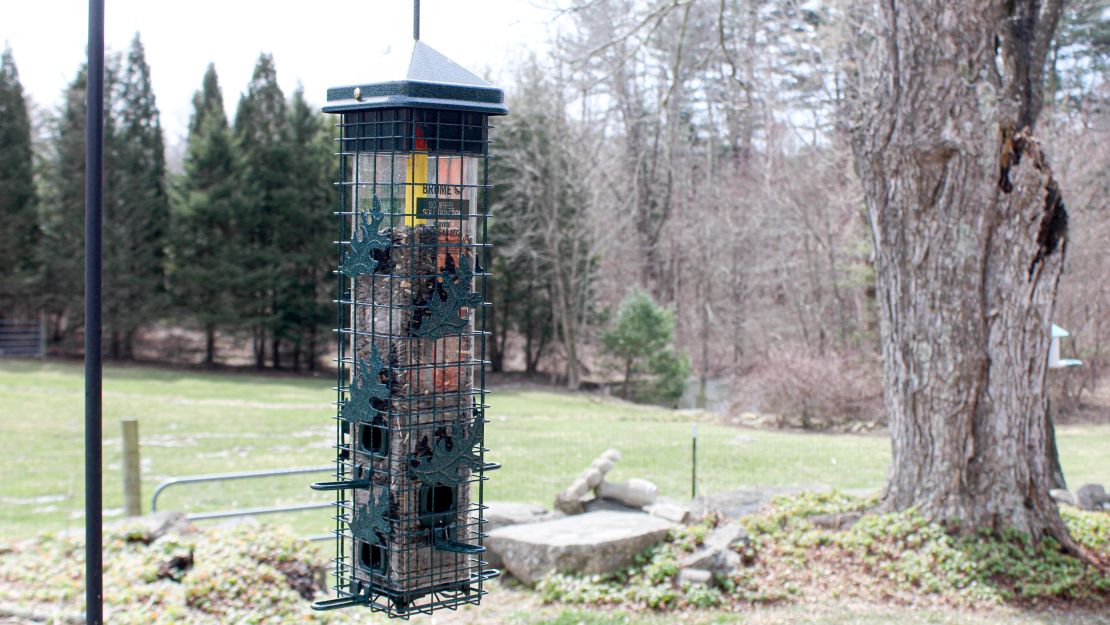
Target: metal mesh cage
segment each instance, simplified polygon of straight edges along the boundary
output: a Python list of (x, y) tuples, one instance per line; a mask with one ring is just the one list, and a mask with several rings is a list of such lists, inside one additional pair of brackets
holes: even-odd
[(317, 610), (362, 605), (399, 617), (480, 601), (485, 581), (499, 574), (484, 563), (482, 490), (486, 472), (498, 466), (486, 462), (483, 441), (486, 408), (485, 373), (488, 246), (486, 242), (488, 150), (487, 114), (462, 111), (406, 108), (344, 111), (340, 125), (340, 208), (338, 212), (338, 367), (335, 481), (312, 485), (315, 489), (336, 491), (334, 582), (335, 599), (315, 603)]

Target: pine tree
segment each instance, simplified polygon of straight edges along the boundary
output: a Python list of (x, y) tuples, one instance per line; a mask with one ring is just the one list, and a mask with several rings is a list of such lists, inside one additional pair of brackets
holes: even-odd
[(111, 112), (113, 132), (105, 131), (106, 181), (104, 240), (105, 319), (109, 334), (110, 356), (117, 358), (132, 358), (134, 337), (142, 326), (156, 320), (165, 312), (167, 303), (165, 274), (169, 224), (169, 202), (167, 193), (163, 134), (151, 82), (150, 70), (140, 38), (137, 34), (132, 42), (115, 89)]
[(27, 107), (14, 58), (10, 48), (6, 48), (0, 60), (0, 144), (3, 148), (0, 152), (0, 222), (3, 226), (0, 230), (0, 318), (10, 315), (24, 316), (32, 312), (26, 304), (32, 293), (31, 282), (35, 269), (35, 248), (38, 237), (38, 228), (32, 162), (31, 129)]
[(202, 87), (193, 97), (194, 112), (190, 121), (183, 175), (175, 195), (172, 234), (173, 268), (170, 281), (175, 306), (182, 311), (188, 311), (204, 328), (206, 336), (205, 363), (211, 366), (216, 360), (216, 329), (232, 326), (237, 320), (233, 299), (236, 272), (235, 153), (215, 67), (209, 64)]
[(284, 321), (278, 318), (281, 295), (286, 288), (283, 265), (292, 262), (281, 255), (279, 234), (295, 200), (292, 191), (297, 173), (291, 169), (288, 151), (286, 102), (276, 78), (272, 55), (261, 54), (246, 93), (241, 97), (235, 117), (235, 139), (240, 158), (237, 171), (240, 226), (237, 231), (237, 245), (241, 260), (240, 282), (234, 290), (235, 306), (253, 336), (256, 367), (262, 368), (265, 364), (266, 345), (269, 341), (274, 368), (280, 367), (281, 342), (285, 332)]
[[(41, 215), (42, 243), (38, 248), (38, 261), (40, 272), (37, 288), (42, 308), (46, 313), (52, 342), (60, 342), (70, 338), (83, 322), (83, 285), (85, 136), (87, 67), (83, 66), (66, 89), (53, 138)], [(112, 77), (107, 74), (106, 82)]]
[(332, 220), (326, 218), (335, 208), (334, 180), (336, 176), (333, 153), (333, 129), (316, 109), (307, 103), (302, 88), (294, 92), (289, 108), (288, 129), (288, 148), (291, 170), (297, 173), (298, 184), (292, 188), (293, 197), (288, 218), (283, 221), (280, 236), (282, 249), (287, 250), (285, 256), (295, 262), (285, 267), (289, 273), (282, 282), (287, 285), (278, 310), (279, 324), (292, 349), (293, 369), (299, 369), (303, 359), (310, 370), (314, 368), (322, 330), (332, 322), (330, 299), (333, 283), (327, 279), (334, 264)]

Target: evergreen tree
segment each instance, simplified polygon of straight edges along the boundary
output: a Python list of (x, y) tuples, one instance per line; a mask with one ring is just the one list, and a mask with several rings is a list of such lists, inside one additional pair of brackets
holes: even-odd
[[(41, 219), (43, 239), (38, 249), (40, 272), (38, 287), (42, 309), (46, 313), (52, 342), (60, 342), (71, 337), (73, 332), (83, 324), (83, 285), (85, 138), (87, 67), (83, 65), (65, 91), (52, 143), (53, 147), (47, 167)], [(106, 75), (107, 82), (112, 75)]]
[(131, 44), (119, 80), (114, 86), (111, 133), (106, 123), (105, 142), (106, 164), (106, 184), (104, 238), (105, 321), (109, 332), (109, 353), (114, 358), (130, 358), (133, 354), (134, 336), (142, 326), (157, 319), (165, 312), (167, 303), (165, 274), (169, 224), (169, 202), (167, 193), (163, 134), (151, 82), (151, 77), (140, 38), (136, 35)]
[(0, 230), (0, 318), (10, 315), (24, 316), (34, 312), (26, 305), (32, 293), (32, 277), (35, 271), (36, 248), (38, 229), (32, 162), (31, 131), (27, 107), (15, 62), (10, 48), (6, 48), (0, 60), (0, 146), (4, 146), (0, 153), (0, 222), (3, 226)]
[(235, 119), (235, 140), (240, 157), (237, 169), (240, 226), (237, 232), (237, 251), (241, 259), (240, 281), (233, 293), (235, 308), (252, 333), (256, 367), (264, 367), (267, 342), (275, 368), (280, 367), (281, 342), (285, 333), (284, 322), (277, 314), (285, 285), (283, 266), (292, 261), (281, 256), (280, 246), (284, 239), (278, 235), (294, 205), (294, 173), (290, 167), (286, 101), (277, 81), (272, 55), (261, 54), (246, 92), (240, 99)]
[(176, 307), (191, 314), (204, 328), (206, 336), (205, 364), (212, 365), (216, 360), (216, 329), (233, 325), (238, 318), (232, 302), (237, 271), (235, 193), (235, 154), (215, 67), (209, 64), (202, 87), (193, 97), (194, 112), (190, 121), (183, 175), (175, 195), (172, 235), (174, 255), (170, 282)]
[(677, 354), (673, 348), (674, 313), (657, 305), (649, 294), (641, 290), (634, 290), (621, 303), (616, 317), (601, 337), (603, 350), (615, 359), (623, 374), (622, 398), (674, 404), (682, 395), (690, 368), (685, 355)]
[(334, 283), (328, 278), (334, 263), (332, 220), (327, 218), (334, 209), (336, 198), (334, 183), (336, 176), (333, 152), (333, 128), (317, 109), (306, 102), (302, 88), (294, 92), (289, 108), (288, 133), (290, 166), (298, 182), (291, 190), (293, 195), (287, 219), (283, 220), (278, 236), (283, 258), (292, 263), (282, 266), (287, 275), (282, 280), (284, 287), (277, 314), (282, 339), (290, 344), (293, 369), (299, 369), (303, 360), (309, 369), (314, 369), (320, 338), (327, 335), (322, 330), (332, 322), (330, 298)]

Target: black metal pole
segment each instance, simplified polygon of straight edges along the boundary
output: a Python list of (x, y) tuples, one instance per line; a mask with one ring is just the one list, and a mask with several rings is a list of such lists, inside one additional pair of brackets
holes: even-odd
[(420, 38), (420, 0), (414, 0), (413, 36), (414, 40), (418, 41)]
[(692, 453), (691, 476), (691, 497), (696, 498), (697, 462), (697, 424), (693, 423), (691, 432), (692, 434)]
[(85, 203), (86, 207), (85, 258), (85, 416), (86, 620), (86, 625), (103, 625), (102, 502), (102, 293), (103, 123), (104, 85), (104, 0), (89, 0), (88, 62), (87, 85)]

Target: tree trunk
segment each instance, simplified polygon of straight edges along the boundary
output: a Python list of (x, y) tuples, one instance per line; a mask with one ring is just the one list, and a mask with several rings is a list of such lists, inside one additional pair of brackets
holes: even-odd
[(633, 360), (632, 357), (627, 357), (625, 362), (623, 384), (622, 382), (621, 398), (627, 400), (630, 398), (630, 387), (632, 372), (632, 364)]
[(255, 327), (253, 342), (255, 361), (255, 368), (261, 370), (265, 368), (265, 340), (264, 331), (259, 327)]
[(215, 325), (212, 323), (207, 323), (205, 329), (205, 357), (204, 362), (205, 366), (210, 367), (214, 366), (215, 362), (216, 348), (216, 336)]
[(1045, 417), (1045, 427), (1048, 439), (1046, 452), (1047, 456), (1048, 468), (1050, 477), (1049, 482), (1049, 488), (1054, 489), (1067, 490), (1067, 485), (1066, 480), (1060, 463), (1058, 450), (1056, 442), (1054, 422), (1052, 416), (1051, 403), (1049, 403), (1049, 408), (1046, 412)]
[(309, 329), (309, 338), (307, 347), (306, 362), (306, 369), (310, 372), (315, 372), (317, 363), (318, 351), (318, 335), (317, 326), (314, 322)]
[(531, 374), (535, 374), (538, 370), (538, 365), (543, 356), (546, 347), (549, 341), (548, 334), (542, 333), (538, 340), (538, 345), (535, 349), (530, 351), (526, 356), (526, 373)]
[(886, 400), (894, 453), (883, 504), (889, 511), (916, 507), (924, 516), (962, 530), (1012, 528), (1038, 539), (1048, 534), (1072, 545), (1048, 491), (1051, 477), (1046, 379), (1051, 322), (1065, 251), (1066, 213), (1046, 158), (1030, 131), (1040, 109), (1045, 54), (1059, 16), (1059, 0), (926, 0), (883, 3), (877, 66), (869, 78), (862, 62), (853, 143), (857, 171), (864, 186), (875, 249)]
[[(497, 306), (490, 306), (486, 312), (486, 326), (485, 331), (489, 333), (489, 352), (490, 370), (493, 372), (503, 372), (504, 359), (503, 344), (500, 340), (498, 324)], [(505, 304), (497, 304), (502, 306)]]
[(112, 360), (118, 361), (122, 359), (122, 336), (119, 330), (112, 329), (110, 336), (110, 356)]

